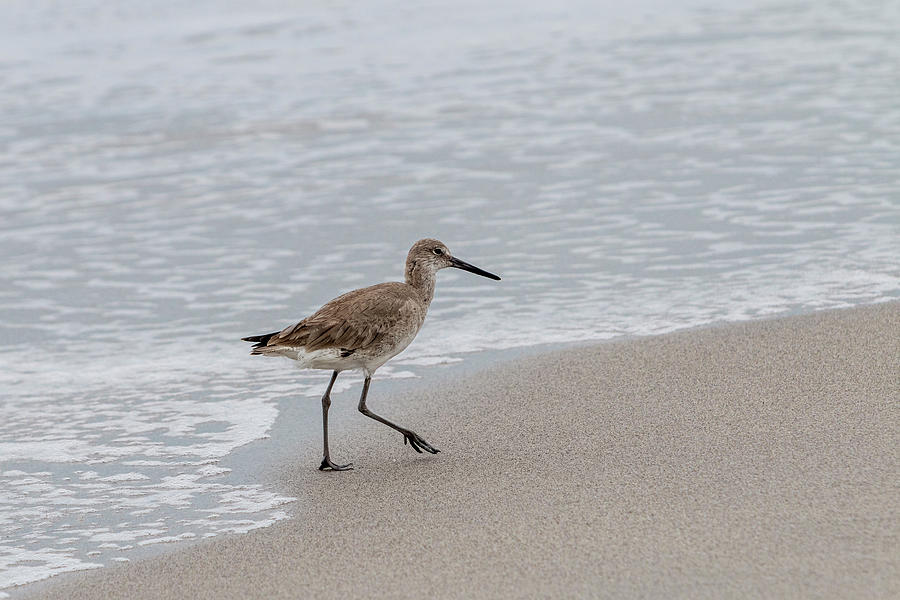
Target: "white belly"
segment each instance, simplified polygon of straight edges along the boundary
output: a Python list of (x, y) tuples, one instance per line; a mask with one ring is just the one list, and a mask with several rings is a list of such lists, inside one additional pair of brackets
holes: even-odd
[(359, 369), (364, 367), (363, 363), (360, 358), (353, 355), (342, 357), (340, 350), (332, 348), (308, 351), (303, 348), (293, 348), (285, 347), (276, 353), (291, 359), (297, 362), (297, 366), (302, 369), (345, 370)]
[(373, 349), (372, 354), (361, 354), (364, 361), (362, 368), (369, 373), (371, 373), (395, 356), (403, 351), (415, 339), (418, 329), (416, 329), (405, 336), (397, 340), (389, 346)]

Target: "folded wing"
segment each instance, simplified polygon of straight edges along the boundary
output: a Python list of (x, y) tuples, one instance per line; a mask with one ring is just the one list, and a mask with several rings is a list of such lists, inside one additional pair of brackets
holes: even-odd
[(397, 335), (406, 329), (403, 325), (407, 323), (417, 329), (420, 324), (418, 312), (419, 306), (410, 295), (412, 291), (403, 283), (386, 283), (353, 291), (332, 300), (312, 315), (296, 324), (288, 327), (265, 340), (265, 345), (253, 349), (254, 354), (266, 354), (279, 347), (302, 348), (308, 351), (336, 348), (350, 353), (378, 346), (386, 336)]

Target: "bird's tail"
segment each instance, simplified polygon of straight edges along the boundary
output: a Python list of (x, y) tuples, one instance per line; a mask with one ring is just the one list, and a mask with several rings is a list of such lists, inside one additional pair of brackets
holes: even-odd
[(263, 354), (258, 349), (265, 347), (271, 338), (280, 332), (272, 332), (272, 333), (242, 338), (242, 341), (252, 342), (255, 343), (251, 351), (251, 354)]

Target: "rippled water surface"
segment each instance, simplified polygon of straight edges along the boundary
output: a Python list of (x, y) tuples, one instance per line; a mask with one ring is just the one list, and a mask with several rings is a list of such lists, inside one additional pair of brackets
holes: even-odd
[[(459, 272), (442, 272), (429, 321), (416, 342), (378, 375), (410, 376), (481, 350), (661, 332), (718, 321), (858, 304), (900, 297), (900, 79), (900, 4), (855, 1), (762, 3), (638, 2), (625, 10), (615, 3), (453, 3), (428, 6), (397, 2), (334, 3), (112, 2), (61, 3), (31, 0), (5, 3), (0, 35), (0, 588), (128, 558), (138, 546), (254, 529), (287, 517), (290, 500), (259, 482), (240, 480), (219, 462), (235, 448), (267, 436), (286, 397), (322, 393), (323, 375), (297, 373), (281, 360), (251, 360), (238, 337), (287, 326), (344, 290), (400, 277), (406, 250), (420, 236), (441, 237), (458, 256), (504, 276), (500, 284)], [(318, 420), (305, 429), (318, 444)]]

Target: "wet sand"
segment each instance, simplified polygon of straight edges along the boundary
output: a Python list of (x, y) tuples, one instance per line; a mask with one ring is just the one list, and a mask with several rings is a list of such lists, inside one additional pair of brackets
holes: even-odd
[(15, 596), (75, 599), (86, 598), (320, 598), (779, 597), (884, 598), (900, 596), (900, 303), (703, 329), (547, 354), (488, 369), (459, 381), (434, 379), (403, 396), (387, 399), (373, 386), (369, 408), (412, 428), (443, 452), (435, 456), (415, 454), (394, 431), (359, 418), (332, 431), (334, 459), (354, 462), (356, 470), (345, 473), (319, 473), (319, 440), (310, 440), (295, 461), (273, 466), (282, 492), (298, 497), (295, 519), (244, 535), (220, 538), (160, 556), (97, 571), (64, 576), (23, 590)]

